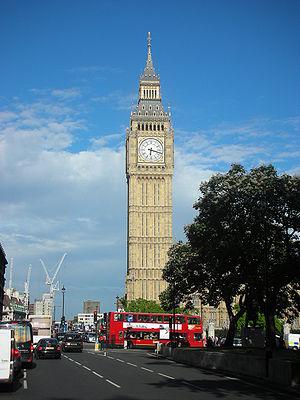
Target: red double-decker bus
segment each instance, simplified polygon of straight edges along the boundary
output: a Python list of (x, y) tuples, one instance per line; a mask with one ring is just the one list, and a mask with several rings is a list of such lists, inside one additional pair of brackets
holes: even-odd
[(172, 314), (145, 313), (123, 312), (109, 312), (107, 320), (107, 342), (109, 346), (116, 347), (123, 347), (126, 340), (128, 348), (149, 347), (156, 347), (157, 342), (169, 345), (172, 341), (178, 346), (197, 347), (203, 347), (203, 326), (199, 316), (180, 314), (175, 314), (175, 324)]

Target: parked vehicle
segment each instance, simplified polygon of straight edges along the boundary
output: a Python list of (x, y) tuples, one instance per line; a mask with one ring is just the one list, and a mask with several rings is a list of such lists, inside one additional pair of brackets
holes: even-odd
[(67, 351), (75, 351), (82, 352), (83, 346), (81, 335), (76, 333), (66, 333), (61, 343), (62, 349), (62, 351), (66, 352)]
[(57, 332), (59, 333), (55, 333), (57, 334), (55, 335), (57, 340), (59, 341), (57, 342), (61, 342), (63, 339), (65, 335), (65, 333)]
[(286, 348), (287, 348), (295, 350), (299, 350), (300, 348), (300, 336), (299, 332), (298, 334), (289, 333), (289, 334), (284, 335), (284, 339)]
[(233, 346), (236, 347), (242, 347), (242, 339), (240, 338), (234, 338), (233, 342)]
[(2, 328), (0, 331), (0, 383), (5, 383), (12, 384), (15, 379), (19, 374), (21, 370), (21, 355), (19, 351), (16, 346), (14, 331), (13, 329), (6, 329)]
[(4, 328), (13, 329), (14, 331), (14, 335), (16, 346), (20, 353), (21, 357), (22, 364), (27, 364), (25, 365), (31, 366), (33, 361), (33, 337), (32, 326), (29, 321), (0, 321), (0, 329)]
[(43, 358), (61, 358), (61, 347), (57, 339), (53, 338), (43, 338), (45, 339), (40, 339), (35, 349), (35, 357), (36, 359)]

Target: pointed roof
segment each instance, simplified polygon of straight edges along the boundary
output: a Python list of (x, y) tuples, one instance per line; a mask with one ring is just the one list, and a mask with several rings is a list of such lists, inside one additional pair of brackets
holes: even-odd
[(151, 36), (150, 32), (148, 32), (147, 45), (148, 50), (147, 57), (146, 65), (143, 73), (141, 76), (140, 80), (143, 81), (159, 81), (159, 77), (156, 73), (154, 68), (153, 63), (151, 51)]

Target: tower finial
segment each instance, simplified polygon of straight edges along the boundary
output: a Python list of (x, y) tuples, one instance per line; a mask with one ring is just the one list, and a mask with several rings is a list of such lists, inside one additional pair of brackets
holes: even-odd
[(152, 59), (151, 54), (151, 34), (152, 33), (148, 32), (147, 42), (148, 50), (148, 61), (150, 61)]

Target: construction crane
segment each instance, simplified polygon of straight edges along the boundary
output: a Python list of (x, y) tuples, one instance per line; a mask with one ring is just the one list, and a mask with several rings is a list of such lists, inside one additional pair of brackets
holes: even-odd
[(40, 259), (40, 261), (44, 270), (46, 275), (46, 279), (45, 284), (50, 287), (49, 288), (50, 296), (52, 304), (51, 306), (53, 310), (55, 292), (59, 290), (59, 281), (55, 281), (58, 273), (65, 258), (67, 254), (68, 253), (64, 253), (60, 261), (59, 262), (57, 267), (52, 277), (50, 275), (42, 259)]
[(32, 267), (31, 263), (28, 268), (26, 281), (24, 283), (24, 302), (26, 309), (26, 313), (27, 313), (26, 317), (28, 317), (29, 313), (29, 289), (30, 279)]
[(12, 257), (10, 260), (10, 271), (9, 280), (9, 284), (8, 288), (12, 291), (13, 288), (12, 287), (13, 270), (14, 263), (12, 262), (14, 261)]

